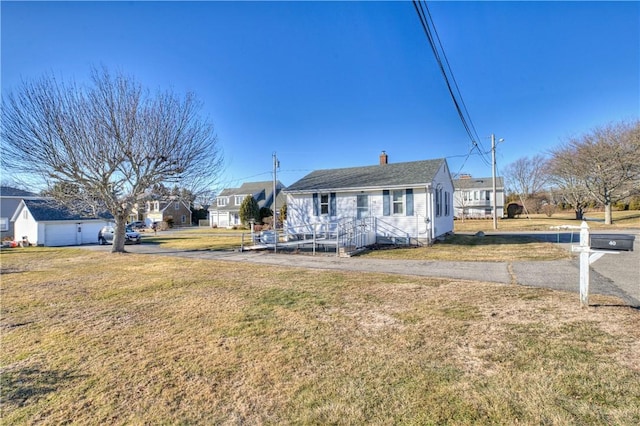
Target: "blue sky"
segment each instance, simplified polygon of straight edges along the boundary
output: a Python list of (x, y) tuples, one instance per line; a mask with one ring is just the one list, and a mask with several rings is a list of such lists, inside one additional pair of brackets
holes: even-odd
[[(447, 157), (452, 173), (469, 173), (476, 177), (491, 176), (491, 165), (475, 154), (464, 160), (472, 144), (461, 123), (411, 2), (133, 2), (1, 2), (1, 87), (4, 94), (22, 81), (50, 72), (80, 81), (88, 78), (91, 66), (101, 65), (130, 74), (151, 90), (171, 88), (180, 93), (192, 90), (204, 104), (203, 113), (213, 123), (228, 164), (221, 180), (223, 186), (238, 186), (244, 181), (271, 180), (273, 151), (280, 159), (279, 179), (288, 186), (312, 170), (377, 164), (381, 150), (388, 152), (390, 163)], [(640, 2), (428, 2), (429, 9), (483, 150), (490, 150), (490, 134), (506, 140), (497, 147), (498, 170), (521, 157), (542, 154), (567, 139), (613, 121), (634, 120), (640, 116)]]

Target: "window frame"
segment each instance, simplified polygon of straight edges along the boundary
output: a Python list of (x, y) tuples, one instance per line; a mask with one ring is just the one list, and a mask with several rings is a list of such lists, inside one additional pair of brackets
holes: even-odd
[(392, 215), (396, 215), (401, 216), (405, 214), (405, 190), (401, 189), (397, 190), (392, 190), (390, 196), (391, 194), (391, 209)]
[[(328, 193), (320, 193), (319, 196), (319, 212), (321, 216), (325, 215), (329, 215), (330, 211), (330, 194)], [(326, 197), (326, 202), (325, 200)]]

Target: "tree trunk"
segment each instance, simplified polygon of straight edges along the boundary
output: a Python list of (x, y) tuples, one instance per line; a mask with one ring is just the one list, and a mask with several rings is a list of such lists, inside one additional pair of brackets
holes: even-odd
[(611, 225), (613, 221), (612, 220), (612, 205), (611, 203), (607, 203), (606, 205), (605, 203), (605, 224), (607, 225)]
[(575, 213), (575, 219), (578, 220), (582, 220), (583, 218), (584, 211), (582, 207), (577, 207), (574, 209)]
[(126, 216), (116, 216), (115, 218), (114, 236), (112, 248), (112, 253), (125, 253), (126, 230)]

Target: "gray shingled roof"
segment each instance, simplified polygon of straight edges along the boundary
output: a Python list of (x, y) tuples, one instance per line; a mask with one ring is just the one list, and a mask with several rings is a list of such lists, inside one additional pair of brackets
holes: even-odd
[(289, 193), (294, 192), (349, 189), (419, 185), (425, 185), (432, 182), (436, 174), (446, 160), (438, 159), (358, 167), (320, 170), (313, 171), (287, 188), (285, 192)]
[[(492, 187), (493, 183), (492, 181), (492, 177), (485, 177), (481, 178), (473, 178), (457, 179), (453, 180), (454, 187), (456, 190), (461, 189), (478, 189)], [(496, 177), (496, 188), (504, 188), (504, 182), (502, 177)]]
[(78, 220), (109, 219), (114, 218), (109, 214), (107, 213), (98, 217), (92, 215), (75, 213), (51, 200), (44, 199), (28, 200), (23, 200), (23, 201), (36, 221), (47, 221)]
[(6, 186), (0, 186), (0, 196), (11, 197), (35, 197), (37, 194), (27, 191), (12, 187)]
[[(219, 197), (225, 196), (230, 197), (237, 195), (252, 195), (258, 203), (259, 207), (264, 207), (267, 200), (271, 197), (273, 190), (273, 181), (263, 181), (259, 182), (248, 182), (244, 183), (238, 188), (225, 188), (219, 195)], [(230, 203), (225, 206), (218, 206), (214, 205), (210, 207), (210, 210), (238, 212), (240, 206), (233, 203)], [(281, 206), (287, 199), (281, 196), (284, 185), (278, 180), (276, 182), (277, 190), (277, 205)], [(265, 207), (272, 207), (270, 205)]]

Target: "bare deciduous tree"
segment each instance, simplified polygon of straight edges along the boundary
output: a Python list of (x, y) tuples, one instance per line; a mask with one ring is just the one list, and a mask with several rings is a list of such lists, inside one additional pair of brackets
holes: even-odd
[(547, 180), (547, 175), (545, 171), (546, 158), (541, 155), (537, 155), (532, 158), (526, 157), (521, 158), (506, 166), (503, 172), (505, 177), (506, 183), (510, 191), (518, 194), (524, 200), (544, 190)]
[(612, 204), (624, 200), (640, 193), (640, 121), (632, 123), (620, 122), (596, 128), (580, 137), (570, 139), (562, 146), (552, 152), (553, 175), (566, 183), (570, 183), (578, 190), (583, 189), (605, 207), (605, 224), (612, 224)]
[(199, 117), (200, 105), (192, 93), (179, 97), (170, 91), (160, 92), (152, 95), (131, 77), (120, 73), (113, 75), (105, 68), (91, 70), (91, 85), (81, 86), (74, 82), (64, 83), (50, 75), (31, 81), (26, 81), (14, 92), (3, 99), (2, 111), (3, 169), (10, 164), (13, 170), (35, 176), (52, 188), (67, 188), (74, 184), (83, 194), (82, 199), (97, 199), (114, 217), (116, 228), (113, 247), (113, 252), (124, 252), (126, 221), (133, 207), (155, 184), (180, 182), (182, 188), (196, 181), (204, 187), (215, 179), (222, 167), (222, 156), (211, 124)]
[(586, 187), (580, 178), (573, 157), (572, 151), (565, 147), (561, 147), (553, 151), (550, 159), (547, 165), (547, 172), (549, 176), (549, 182), (558, 192), (564, 201), (574, 209), (576, 220), (582, 220), (587, 206), (592, 199)]

